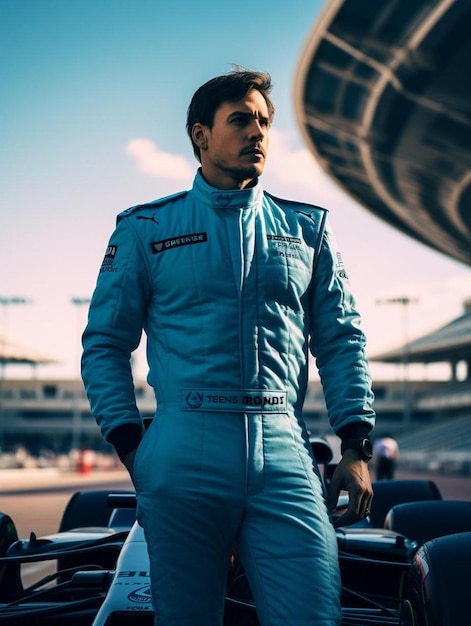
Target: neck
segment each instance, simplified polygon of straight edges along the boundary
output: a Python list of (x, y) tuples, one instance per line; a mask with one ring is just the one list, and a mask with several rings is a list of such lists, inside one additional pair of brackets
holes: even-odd
[(240, 190), (256, 186), (258, 182), (258, 177), (247, 178), (240, 180), (229, 177), (217, 177), (211, 176), (202, 166), (199, 171), (207, 184), (217, 189), (226, 190)]

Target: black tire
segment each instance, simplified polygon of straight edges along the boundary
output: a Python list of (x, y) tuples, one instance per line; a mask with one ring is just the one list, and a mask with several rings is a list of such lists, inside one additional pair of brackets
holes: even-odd
[[(4, 564), (0, 564), (0, 602), (8, 602), (16, 598), (23, 590), (21, 579), (21, 567), (19, 563), (8, 563)], [(0, 513), (0, 557), (4, 557), (8, 555), (8, 548), (18, 540), (18, 535), (16, 527), (10, 516)]]
[(401, 613), (400, 626), (469, 626), (470, 621), (469, 608), (469, 565), (471, 561), (471, 531), (437, 538), (425, 543), (418, 551), (413, 560), (405, 590), (404, 607)]
[(76, 528), (95, 527), (108, 527), (112, 511), (107, 502), (109, 491), (92, 491), (76, 492), (69, 501), (63, 513), (58, 532), (62, 532)]
[(441, 500), (442, 498), (437, 486), (433, 481), (425, 480), (391, 480), (389, 481), (377, 481), (373, 482), (373, 487), (374, 495), (370, 514), (371, 526), (375, 528), (384, 528), (386, 515), (393, 506), (404, 503), (411, 502), (431, 500)]
[(388, 512), (385, 522), (385, 528), (403, 535), (409, 539), (417, 541), (421, 544), (435, 538), (447, 535), (471, 531), (471, 502), (450, 500), (428, 501), (408, 503), (396, 505)]

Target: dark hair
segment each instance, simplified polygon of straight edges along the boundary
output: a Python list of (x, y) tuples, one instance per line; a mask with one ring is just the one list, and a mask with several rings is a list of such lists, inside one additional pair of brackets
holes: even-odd
[(270, 123), (273, 118), (275, 109), (268, 95), (272, 87), (271, 78), (268, 73), (242, 70), (235, 70), (227, 74), (216, 77), (203, 84), (194, 94), (188, 108), (186, 129), (192, 143), (195, 156), (200, 162), (200, 150), (192, 140), (192, 129), (195, 123), (200, 123), (211, 128), (213, 124), (216, 111), (224, 102), (234, 102), (242, 99), (252, 89), (259, 91), (264, 98), (268, 108)]

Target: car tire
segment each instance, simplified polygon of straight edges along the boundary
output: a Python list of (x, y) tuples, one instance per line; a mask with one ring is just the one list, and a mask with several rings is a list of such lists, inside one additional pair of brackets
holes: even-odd
[(469, 626), (469, 564), (471, 560), (471, 531), (440, 537), (427, 542), (420, 547), (413, 560), (406, 585), (399, 626)]
[[(12, 562), (4, 564), (0, 567), (0, 602), (8, 601), (23, 591), (23, 587), (21, 579), (21, 567), (19, 563)], [(8, 556), (8, 548), (18, 540), (18, 535), (16, 527), (11, 517), (3, 513), (0, 513), (0, 557)]]
[(426, 501), (400, 504), (395, 506), (388, 512), (385, 522), (385, 528), (398, 533), (421, 544), (435, 538), (447, 535), (471, 531), (471, 502), (454, 500), (443, 500), (439, 501)]

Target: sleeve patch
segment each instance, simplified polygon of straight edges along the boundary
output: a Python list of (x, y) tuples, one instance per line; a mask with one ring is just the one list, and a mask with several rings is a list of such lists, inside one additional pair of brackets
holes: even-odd
[(100, 273), (107, 272), (116, 272), (117, 268), (113, 265), (116, 258), (118, 249), (118, 245), (108, 245), (105, 254), (100, 270)]
[(343, 278), (348, 279), (341, 253), (337, 251), (336, 253), (337, 267), (338, 274), (340, 278)]

